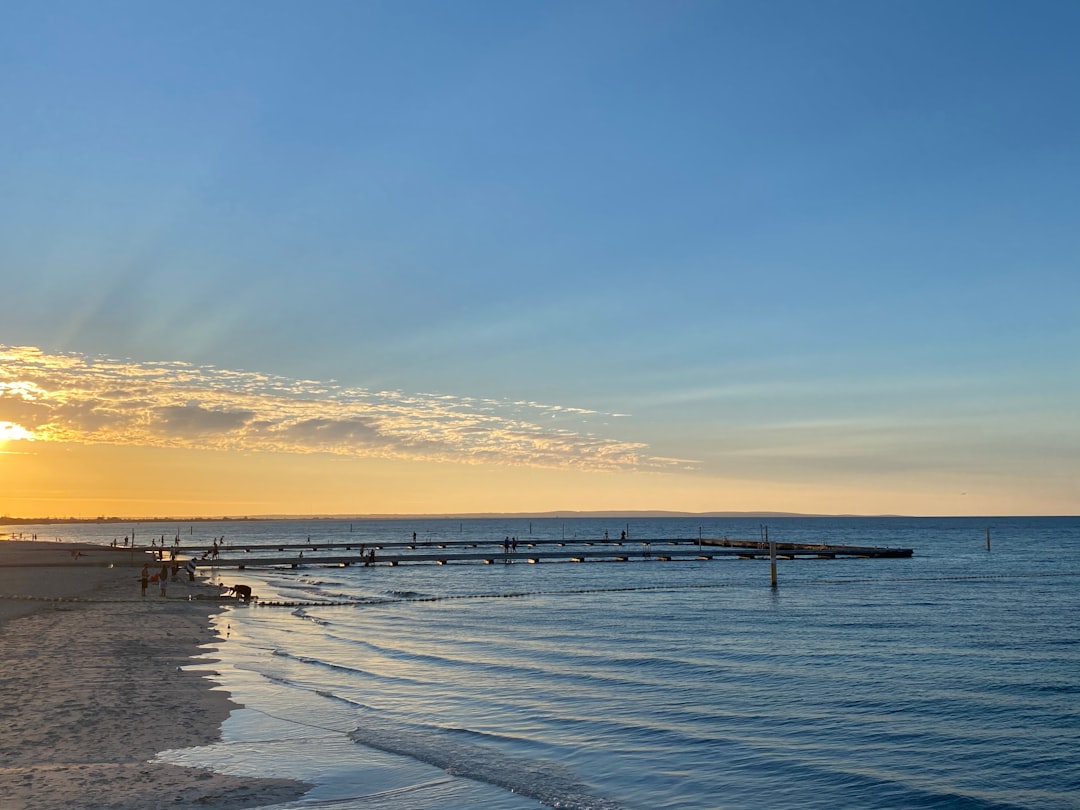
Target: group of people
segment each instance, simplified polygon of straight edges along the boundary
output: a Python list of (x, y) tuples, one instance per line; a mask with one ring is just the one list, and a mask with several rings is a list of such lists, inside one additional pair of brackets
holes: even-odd
[(157, 574), (151, 575), (148, 563), (144, 563), (140, 575), (141, 595), (145, 597), (150, 582), (157, 582), (159, 586), (160, 596), (167, 597), (167, 589), (170, 578), (175, 579), (178, 577), (180, 567), (179, 562), (174, 559), (171, 563), (162, 563), (160, 570)]

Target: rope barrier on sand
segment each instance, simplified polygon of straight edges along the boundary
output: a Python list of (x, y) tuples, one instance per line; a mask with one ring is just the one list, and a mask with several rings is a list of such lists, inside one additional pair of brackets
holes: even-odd
[(209, 597), (199, 596), (192, 600), (186, 598), (168, 597), (91, 598), (79, 597), (57, 597), (26, 595), (6, 595), (0, 594), (0, 600), (53, 602), (66, 603), (111, 604), (153, 604), (158, 605), (166, 603), (191, 604), (212, 602), (225, 604), (238, 601), (230, 597)]

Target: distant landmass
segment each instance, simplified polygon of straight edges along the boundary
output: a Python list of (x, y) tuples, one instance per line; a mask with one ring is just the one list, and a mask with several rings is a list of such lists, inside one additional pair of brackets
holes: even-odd
[(455, 519), (630, 518), (767, 518), (790, 517), (885, 517), (881, 515), (838, 515), (769, 511), (715, 511), (701, 512), (658, 510), (556, 510), (537, 512), (490, 512), (403, 514), (384, 513), (374, 514), (349, 513), (343, 514), (273, 514), (238, 516), (176, 516), (132, 517), (100, 516), (95, 518), (77, 517), (20, 517), (0, 516), (0, 525), (36, 525), (90, 523), (143, 523), (183, 521), (188, 522), (284, 520), (400, 520)]

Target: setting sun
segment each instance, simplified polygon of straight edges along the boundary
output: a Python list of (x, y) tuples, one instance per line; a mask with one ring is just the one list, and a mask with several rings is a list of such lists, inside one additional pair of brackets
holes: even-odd
[(33, 440), (35, 437), (33, 433), (27, 430), (18, 424), (6, 421), (0, 421), (0, 446), (11, 440)]

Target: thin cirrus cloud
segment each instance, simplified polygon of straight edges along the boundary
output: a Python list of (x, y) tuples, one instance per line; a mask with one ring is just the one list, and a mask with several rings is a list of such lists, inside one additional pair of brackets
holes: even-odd
[[(303, 380), (175, 362), (133, 362), (68, 353), (48, 353), (33, 347), (0, 346), (0, 423), (9, 423), (11, 437), (62, 442), (295, 453), (326, 453), (334, 455), (603, 470), (664, 469), (685, 468), (687, 462), (650, 455), (646, 444), (595, 435), (584, 428), (591, 417), (609, 418), (616, 415), (563, 406), (462, 397), (365, 390), (326, 382)], [(573, 421), (575, 428), (559, 426)]]

